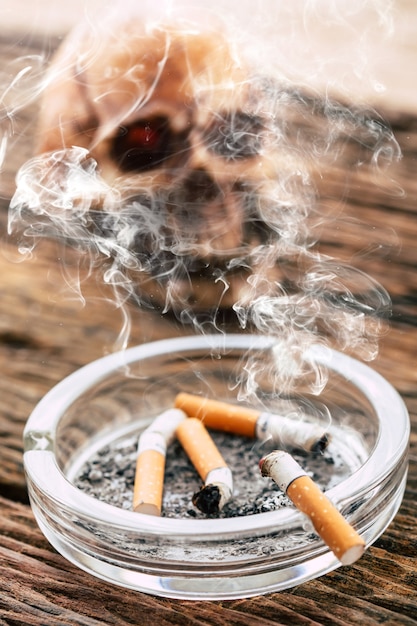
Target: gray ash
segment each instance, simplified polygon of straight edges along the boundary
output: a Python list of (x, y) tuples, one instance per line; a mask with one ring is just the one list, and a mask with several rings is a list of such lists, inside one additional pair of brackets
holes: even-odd
[[(219, 432), (211, 432), (212, 437), (233, 473), (234, 487), (233, 497), (220, 512), (212, 515), (220, 518), (253, 515), (291, 505), (289, 499), (282, 493), (271, 479), (262, 477), (258, 465), (259, 459), (272, 449), (254, 440)], [(129, 436), (104, 446), (81, 467), (74, 480), (75, 486), (89, 495), (114, 506), (128, 510), (132, 508), (133, 492), (138, 436)], [(207, 518), (205, 514), (192, 505), (193, 495), (202, 488), (201, 480), (178, 442), (174, 442), (167, 452), (162, 516), (169, 518)], [(293, 452), (294, 456), (312, 478), (323, 490), (327, 490), (348, 476), (351, 470), (346, 464), (340, 454), (330, 444), (326, 451), (307, 454)]]

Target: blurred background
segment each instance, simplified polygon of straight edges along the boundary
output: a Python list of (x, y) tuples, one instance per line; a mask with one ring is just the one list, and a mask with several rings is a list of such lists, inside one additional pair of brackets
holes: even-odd
[[(260, 41), (268, 41), (274, 61), (299, 80), (347, 93), (356, 93), (357, 97), (373, 104), (398, 107), (406, 111), (415, 111), (417, 104), (416, 82), (417, 52), (417, 3), (413, 0), (293, 0), (289, 3), (282, 0), (225, 0), (212, 0), (209, 7), (216, 13), (230, 13), (237, 22), (247, 26)], [(94, 21), (106, 4), (101, 0), (74, 0), (64, 4), (48, 0), (3, 0), (0, 7), (0, 21), (3, 35), (17, 42), (23, 38), (43, 39), (47, 46), (47, 39), (63, 36), (83, 15)], [(196, 0), (189, 0), (183, 4), (206, 5)], [(133, 3), (139, 7), (145, 5), (148, 0)], [(163, 0), (170, 8), (174, 0)], [(132, 1), (119, 4), (121, 10)]]

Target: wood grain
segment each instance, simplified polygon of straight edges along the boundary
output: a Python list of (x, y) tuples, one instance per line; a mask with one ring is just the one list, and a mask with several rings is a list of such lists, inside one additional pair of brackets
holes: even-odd
[[(344, 200), (343, 218), (331, 225), (322, 225), (319, 247), (322, 252), (353, 262), (383, 284), (392, 296), (393, 312), (389, 328), (381, 341), (380, 354), (372, 365), (396, 387), (406, 402), (412, 421), (409, 476), (405, 497), (399, 513), (386, 531), (357, 563), (285, 592), (244, 600), (225, 602), (191, 602), (168, 600), (129, 591), (101, 582), (73, 566), (53, 550), (38, 528), (28, 505), (22, 461), (22, 433), (26, 419), (40, 398), (61, 379), (84, 364), (114, 348), (123, 321), (120, 311), (114, 307), (105, 288), (92, 277), (82, 276), (84, 303), (65, 286), (61, 267), (62, 247), (55, 242), (44, 241), (33, 258), (20, 263), (13, 243), (6, 236), (8, 200), (12, 192), (14, 172), (30, 151), (30, 143), (17, 142), (1, 178), (0, 225), (2, 236), (0, 266), (0, 625), (46, 625), (50, 626), (115, 624), (167, 625), (190, 626), (198, 624), (244, 626), (292, 625), (315, 626), (322, 624), (342, 626), (383, 624), (393, 626), (417, 625), (417, 364), (417, 204), (417, 119), (399, 110), (386, 111), (404, 153), (392, 174), (397, 183), (395, 194), (382, 187), (369, 186), (366, 179), (354, 179)], [(190, 333), (192, 329), (181, 327), (175, 319), (128, 305), (132, 318), (130, 345)], [(24, 112), (19, 128), (27, 128), (36, 110)], [(12, 55), (9, 42), (0, 45), (0, 58)], [(331, 185), (333, 199), (337, 198), (340, 181), (336, 176)], [(381, 235), (383, 246), (369, 238), (376, 228)], [(71, 250), (65, 250), (67, 264), (76, 263)]]

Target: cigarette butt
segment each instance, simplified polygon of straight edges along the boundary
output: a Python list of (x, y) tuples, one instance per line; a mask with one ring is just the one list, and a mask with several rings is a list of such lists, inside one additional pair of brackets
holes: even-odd
[(210, 399), (182, 392), (175, 398), (175, 406), (183, 410), (187, 415), (198, 418), (203, 421), (206, 427), (262, 440), (269, 440), (273, 443), (285, 447), (310, 451), (324, 451), (331, 437), (321, 425), (274, 414)]
[(206, 514), (214, 514), (219, 512), (232, 495), (233, 485), (231, 472), (222, 456), (203, 423), (197, 418), (188, 418), (180, 423), (176, 432), (178, 439), (196, 470), (204, 483), (203, 488), (193, 496), (193, 504)]
[(182, 392), (178, 394), (175, 400), (175, 407), (182, 409), (189, 417), (196, 417), (203, 421), (206, 427), (254, 438), (256, 435), (256, 425), (259, 415), (259, 411), (190, 394)]
[(158, 516), (161, 514), (165, 466), (165, 455), (155, 450), (150, 449), (144, 451), (138, 456), (136, 465), (134, 489), (133, 500), (133, 511)]
[(362, 556), (365, 549), (365, 542), (320, 489), (289, 454), (283, 451), (274, 451), (260, 461), (260, 467), (262, 475), (271, 477), (288, 496), (299, 510), (309, 517), (317, 533), (329, 547), (343, 565), (350, 565)]
[(181, 421), (186, 420), (186, 415), (183, 411), (176, 409), (170, 409), (157, 417), (148, 428), (144, 430), (139, 438), (133, 496), (133, 508), (134, 512), (157, 516), (161, 514), (164, 480), (166, 449), (175, 437), (176, 428)]

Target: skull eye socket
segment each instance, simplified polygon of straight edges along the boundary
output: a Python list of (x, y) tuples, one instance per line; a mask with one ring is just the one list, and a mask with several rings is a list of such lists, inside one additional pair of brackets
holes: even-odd
[(114, 138), (110, 153), (112, 158), (116, 161), (120, 169), (125, 172), (140, 171), (144, 171), (152, 169), (156, 167), (173, 154), (174, 150), (174, 136), (170, 129), (168, 120), (163, 117), (157, 117), (149, 120), (140, 120), (128, 126), (120, 127), (117, 136)]
[(258, 155), (262, 148), (262, 132), (264, 129), (264, 125), (260, 117), (242, 112), (234, 112), (218, 116), (212, 123), (205, 134), (207, 144), (209, 149), (215, 154), (223, 157), (228, 160), (233, 160), (249, 158)]

